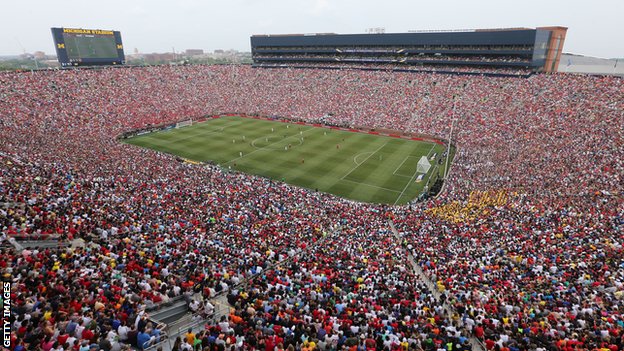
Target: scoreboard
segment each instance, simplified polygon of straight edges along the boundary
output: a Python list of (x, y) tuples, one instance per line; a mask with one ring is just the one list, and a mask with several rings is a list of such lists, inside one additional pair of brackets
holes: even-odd
[(120, 65), (125, 63), (125, 58), (121, 36), (119, 31), (91, 29), (65, 28), (51, 28), (58, 60), (62, 67), (97, 65)]

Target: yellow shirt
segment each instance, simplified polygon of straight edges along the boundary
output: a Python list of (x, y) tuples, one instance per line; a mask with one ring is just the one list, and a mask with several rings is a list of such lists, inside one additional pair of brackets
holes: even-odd
[(190, 333), (185, 334), (186, 341), (191, 345), (194, 345), (195, 337), (195, 336), (192, 332)]

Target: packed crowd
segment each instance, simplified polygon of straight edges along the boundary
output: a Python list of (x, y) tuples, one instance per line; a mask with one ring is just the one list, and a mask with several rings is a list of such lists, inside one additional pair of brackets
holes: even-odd
[(256, 46), (256, 52), (263, 52), (277, 51), (284, 52), (299, 52), (308, 50), (314, 52), (333, 52), (338, 50), (342, 52), (389, 52), (406, 51), (410, 52), (433, 51), (442, 51), (449, 50), (458, 51), (463, 50), (468, 52), (485, 50), (489, 51), (493, 50), (510, 51), (528, 51), (532, 50), (532, 46), (518, 45), (429, 45), (399, 45), (395, 46), (391, 45), (375, 46), (296, 46), (290, 46), (284, 47)]
[(500, 77), (510, 76), (515, 77), (527, 77), (535, 73), (532, 69), (520, 67), (505, 67), (477, 65), (469, 65), (465, 66), (457, 65), (432, 65), (421, 62), (412, 62), (410, 64), (395, 62), (378, 62), (362, 60), (353, 60), (342, 62), (337, 61), (333, 62), (329, 61), (322, 62), (300, 61), (295, 61), (273, 62), (270, 60), (264, 60), (253, 64), (257, 67), (273, 68), (277, 67), (284, 68), (302, 68), (325, 69), (340, 69), (373, 70), (405, 72), (432, 72), (452, 74), (486, 75)]
[(384, 62), (388, 63), (395, 62), (422, 63), (426, 63), (430, 61), (457, 61), (458, 63), (467, 62), (473, 63), (478, 62), (516, 62), (529, 64), (530, 60), (524, 57), (504, 56), (494, 56), (494, 57), (470, 55), (466, 56), (454, 55), (410, 55), (398, 53), (381, 54), (370, 54), (364, 55), (346, 52), (339, 54), (291, 54), (287, 53), (273, 54), (260, 53), (253, 56), (254, 60), (259, 61), (278, 61), (282, 60), (287, 61), (295, 60), (300, 61), (314, 61), (317, 59), (348, 62)]
[[(161, 326), (150, 323), (145, 309), (180, 295), (201, 294), (205, 299), (226, 291), (234, 309), (228, 318), (178, 342), (179, 348), (294, 350), (354, 350), (466, 350), (469, 335), (482, 339), (488, 349), (512, 350), (544, 348), (622, 350), (624, 326), (623, 195), (624, 82), (618, 78), (539, 74), (528, 79), (347, 70), (259, 69), (241, 66), (160, 67), (0, 74), (0, 225), (4, 237), (56, 235), (69, 239), (82, 238), (92, 244), (85, 248), (16, 251), (2, 247), (2, 274), (13, 281), (13, 350), (117, 350), (159, 340)], [(170, 156), (122, 144), (114, 137), (131, 129), (224, 112), (242, 112), (309, 120), (331, 115), (329, 123), (392, 129), (447, 138), (450, 133), (459, 150), (443, 195), (428, 203), (399, 207), (362, 204), (248, 175), (227, 172), (210, 165), (195, 166), (177, 162)], [(452, 307), (455, 314), (449, 315), (424, 282), (414, 274), (409, 264), (410, 254)], [(505, 202), (478, 206), (470, 195), (473, 190), (505, 190)], [(400, 240), (389, 229), (390, 220), (397, 226)], [(451, 203), (456, 210), (438, 214)], [(250, 275), (258, 278), (239, 288)]]
[(446, 312), (426, 285), (413, 272), (406, 258), (405, 252), (391, 232), (382, 216), (362, 213), (343, 222), (340, 229), (331, 235), (323, 238), (321, 243), (295, 257), (289, 262), (254, 281), (248, 289), (231, 292), (230, 299), (235, 308), (224, 328), (217, 332), (231, 332), (245, 342), (251, 342), (250, 346), (271, 349), (276, 345), (278, 349), (315, 349), (326, 350), (347, 349), (430, 350), (444, 348), (459, 350), (471, 349), (467, 335)]

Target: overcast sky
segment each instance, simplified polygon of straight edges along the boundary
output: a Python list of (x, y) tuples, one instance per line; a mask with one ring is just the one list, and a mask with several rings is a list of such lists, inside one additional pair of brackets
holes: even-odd
[(319, 32), (350, 33), (362, 33), (369, 27), (384, 27), (388, 33), (412, 30), (529, 27), (556, 25), (569, 27), (563, 52), (568, 52), (608, 58), (624, 58), (624, 0), (410, 0), (165, 0), (108, 0), (104, 1), (84, 0), (32, 0), (3, 2), (0, 23), (0, 56), (40, 50), (49, 54), (54, 52), (50, 27), (75, 27), (93, 29), (112, 29), (121, 31), (126, 54), (132, 53), (136, 47), (141, 53), (180, 51), (197, 48), (211, 51), (217, 49), (235, 49), (250, 52), (249, 36), (255, 34), (313, 33)]

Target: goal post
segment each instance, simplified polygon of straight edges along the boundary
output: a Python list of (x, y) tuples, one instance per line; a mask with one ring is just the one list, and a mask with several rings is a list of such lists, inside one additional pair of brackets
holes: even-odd
[(192, 119), (188, 119), (190, 120), (180, 121), (182, 122), (177, 122), (175, 127), (176, 129), (192, 125), (193, 122)]
[(421, 173), (426, 174), (429, 170), (431, 168), (431, 164), (428, 159), (427, 156), (422, 156), (417, 165), (417, 173)]

